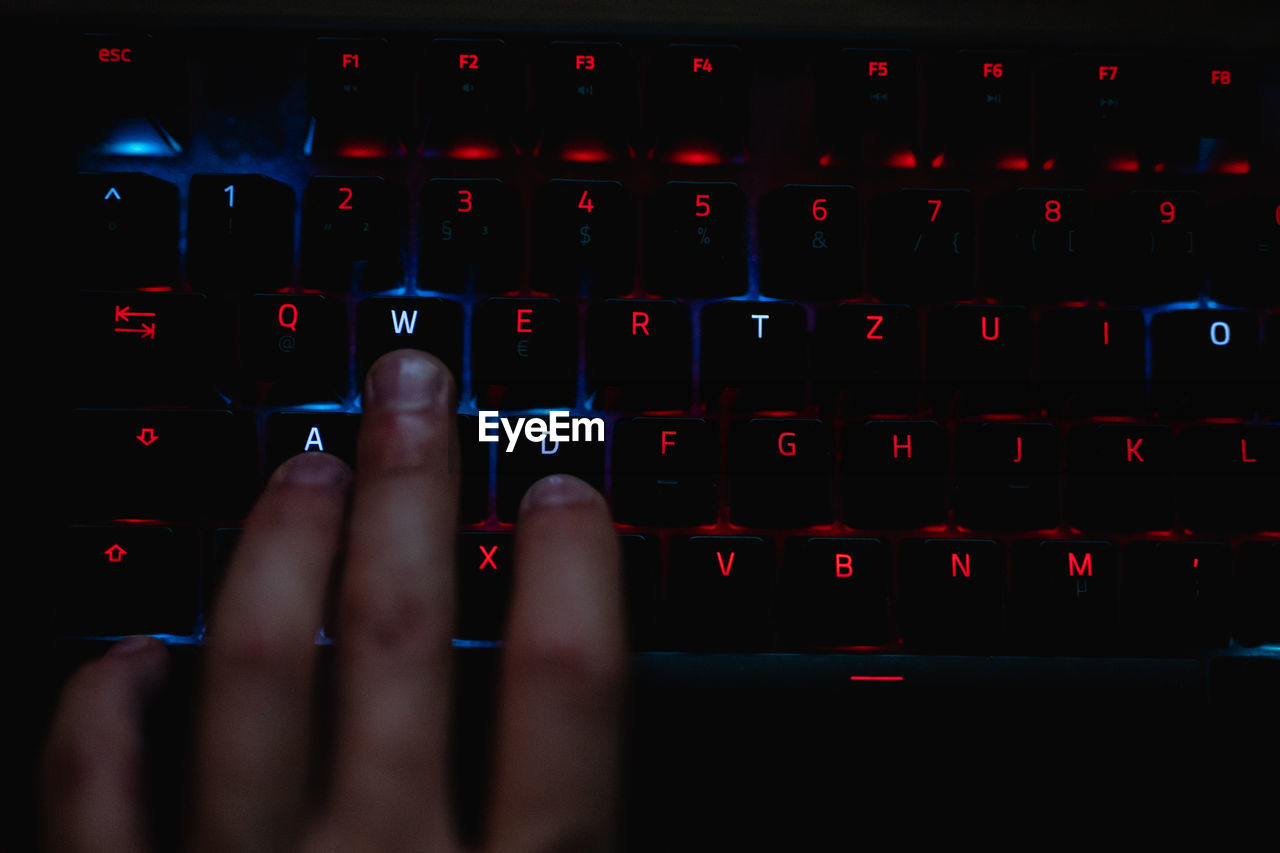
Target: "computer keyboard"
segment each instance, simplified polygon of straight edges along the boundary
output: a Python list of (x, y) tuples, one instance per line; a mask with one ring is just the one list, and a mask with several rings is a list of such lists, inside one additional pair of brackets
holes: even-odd
[(292, 453), (322, 449), (353, 462), (363, 376), (379, 354), (407, 345), (435, 353), (457, 378), (463, 475), (458, 555), (459, 650), (495, 646), (508, 599), (512, 526), (523, 489), (545, 473), (570, 472), (598, 486), (611, 502), (622, 543), (636, 672), (653, 682), (836, 686), (1145, 685), (1198, 690), (1276, 685), (1280, 654), (1280, 64), (1274, 52), (1118, 49), (1114, 43), (958, 43), (933, 39), (728, 39), (686, 34), (149, 27), (71, 33), (64, 41), (75, 150), (66, 185), (76, 376), (67, 426), (65, 557), (54, 571), (46, 610), (56, 638), (101, 640), (141, 632), (196, 646), (238, 529), (266, 475)]

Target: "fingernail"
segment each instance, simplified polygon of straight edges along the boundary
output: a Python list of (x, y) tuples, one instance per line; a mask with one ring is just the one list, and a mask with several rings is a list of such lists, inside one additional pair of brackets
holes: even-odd
[(107, 656), (115, 658), (132, 657), (160, 643), (156, 638), (143, 635), (125, 637), (116, 643), (107, 651)]
[(368, 392), (371, 402), (382, 407), (405, 411), (424, 409), (436, 404), (445, 381), (444, 373), (433, 360), (418, 352), (404, 351), (395, 353), (378, 361), (370, 374)]
[(526, 493), (522, 501), (521, 509), (526, 510), (559, 507), (589, 503), (597, 499), (597, 492), (587, 483), (575, 477), (564, 475), (551, 475), (534, 483)]
[(329, 454), (316, 452), (304, 452), (285, 461), (275, 472), (272, 478), (276, 482), (302, 486), (335, 486), (344, 485), (350, 479), (350, 471), (340, 459)]

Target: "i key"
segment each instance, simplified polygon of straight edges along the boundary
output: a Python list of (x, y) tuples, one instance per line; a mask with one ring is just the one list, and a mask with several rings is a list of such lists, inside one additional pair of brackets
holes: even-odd
[(745, 212), (745, 198), (741, 189), (733, 183), (696, 183), (673, 181), (660, 188), (648, 226), (650, 239), (649, 272), (645, 287), (651, 292), (676, 296), (729, 296), (742, 293), (747, 287)]
[(791, 539), (787, 544), (786, 569), (779, 582), (779, 621), (787, 638), (801, 648), (809, 646), (861, 645), (883, 643), (889, 639), (889, 598), (892, 577), (889, 547), (883, 540), (864, 538), (819, 538)]
[(476, 308), (473, 333), (473, 387), (482, 401), (509, 408), (572, 402), (576, 390), (577, 358), (576, 311), (555, 299), (492, 298), (482, 303)]
[(858, 292), (859, 252), (858, 202), (855, 189), (850, 186), (824, 186), (790, 185), (770, 194), (762, 203), (762, 289), (774, 297), (835, 299), (855, 296)]
[(669, 597), (674, 626), (684, 648), (722, 651), (767, 648), (771, 632), (769, 603), (772, 587), (773, 560), (764, 540), (757, 537), (724, 537), (695, 536), (672, 539), (668, 580)]
[(689, 403), (692, 379), (692, 333), (688, 307), (673, 300), (610, 299), (594, 307), (588, 321), (588, 374), (590, 391), (597, 395), (595, 405), (603, 409), (660, 410), (684, 409)]
[[(803, 405), (807, 355), (804, 343), (807, 320), (803, 305), (786, 302), (728, 301), (706, 305), (702, 312), (702, 394), (707, 403), (748, 410), (798, 410)], [(728, 395), (722, 401), (720, 394), (728, 390), (738, 392), (736, 400)]]
[(903, 189), (893, 195), (877, 200), (873, 205), (871, 227), (872, 239), (873, 291), (884, 298), (916, 302), (963, 298), (971, 295), (973, 207), (969, 190)]
[(800, 527), (830, 523), (833, 518), (832, 474), (834, 458), (830, 425), (817, 420), (758, 418), (734, 426), (730, 434), (728, 469), (730, 517), (734, 524), (767, 527)]
[(635, 208), (632, 198), (617, 181), (581, 181), (556, 179), (538, 190), (535, 199), (533, 276), (536, 289), (561, 294), (576, 296), (583, 291), (593, 295), (630, 293), (633, 287), (634, 237)]
[(946, 651), (974, 651), (988, 649), (1003, 635), (1004, 552), (999, 542), (977, 539), (927, 539), (904, 541), (901, 547), (899, 579), (899, 627), (906, 643), (913, 648)]
[(357, 305), (356, 352), (357, 388), (363, 389), (369, 367), (383, 354), (402, 348), (412, 348), (433, 354), (449, 368), (460, 396), (463, 391), (463, 309), (460, 303), (437, 297), (375, 297), (361, 300)]
[(397, 282), (400, 272), (398, 242), (390, 192), (381, 177), (315, 177), (310, 180), (304, 194), (302, 218), (302, 260), (303, 282), (306, 286), (343, 291), (353, 288), (368, 290), (387, 289)]
[(518, 201), (513, 188), (495, 179), (432, 179), (423, 191), (421, 221), (422, 232), (419, 285), (422, 289), (461, 291), (469, 286), (479, 290), (498, 291), (514, 289), (518, 285), (517, 270), (519, 252)]
[(208, 290), (272, 290), (289, 285), (292, 281), (294, 212), (295, 202), (292, 188), (262, 175), (224, 174), (220, 175), (196, 175), (191, 178), (188, 205), (188, 253), (187, 276), (194, 286)]
[(1048, 402), (1059, 410), (1068, 410), (1077, 414), (1137, 414), (1145, 408), (1145, 333), (1143, 319), (1140, 311), (1121, 309), (1066, 308), (1046, 311), (1041, 315), (1041, 387)]
[(710, 424), (703, 419), (680, 418), (636, 418), (619, 421), (613, 436), (613, 508), (618, 521), (629, 524), (683, 526), (715, 523), (719, 457), (719, 442)]
[(178, 191), (176, 185), (143, 173), (82, 173), (74, 177), (73, 239), (75, 247), (72, 257), (77, 281), (95, 287), (135, 288), (174, 286), (178, 277)]

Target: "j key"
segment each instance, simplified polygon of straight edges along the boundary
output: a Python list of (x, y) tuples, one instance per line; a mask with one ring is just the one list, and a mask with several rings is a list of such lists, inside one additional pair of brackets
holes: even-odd
[(859, 412), (893, 412), (916, 411), (921, 374), (919, 335), (919, 318), (910, 306), (873, 303), (841, 303), (823, 309), (818, 316), (817, 344), (824, 400), (842, 392), (847, 392), (847, 408)]
[(1280, 425), (1254, 426), (1215, 424), (1188, 427), (1179, 437), (1181, 523), (1194, 531), (1257, 531), (1280, 525)]
[[(499, 436), (499, 451), (497, 455), (497, 500), (498, 518), (503, 521), (516, 522), (521, 499), (532, 484), (543, 477), (554, 474), (570, 474), (590, 483), (598, 490), (603, 491), (604, 475), (604, 445), (602, 429), (595, 433), (590, 433), (591, 440), (557, 440), (549, 436), (539, 441), (531, 441), (522, 436), (511, 448), (509, 439), (501, 427), (495, 427), (491, 434)], [(567, 437), (572, 436), (568, 416), (561, 413), (562, 432)]]
[(956, 467), (957, 478), (956, 519), (964, 527), (983, 529), (1032, 529), (1056, 527), (1058, 519), (1058, 477), (1059, 457), (1057, 436), (1053, 425), (1040, 423), (961, 424), (957, 430)]
[(943, 481), (947, 466), (947, 448), (942, 428), (934, 421), (880, 420), (848, 425), (843, 435), (844, 461), (841, 476), (844, 517), (847, 522), (858, 527), (910, 528), (943, 523), (946, 518)]
[(1081, 414), (1104, 413), (1118, 414), (1125, 413), (1136, 414), (1145, 407), (1145, 333), (1142, 315), (1138, 310), (1069, 308), (1046, 311), (1041, 318), (1041, 352), (1042, 388), (1049, 403)]
[(503, 637), (510, 596), (514, 559), (513, 535), (509, 533), (487, 532), (463, 532), (458, 534), (457, 569), (457, 590), (459, 606), (456, 634), (458, 638), (472, 640), (497, 640)]
[(194, 520), (197, 516), (235, 518), (247, 511), (259, 485), (256, 434), (252, 417), (224, 412), (154, 411), (80, 411), (72, 414), (67, 446), (72, 449), (68, 475), (74, 478), (75, 487), (69, 490), (76, 519), (130, 518), (156, 518), (179, 521)]
[(381, 355), (404, 347), (431, 353), (446, 364), (453, 376), (458, 393), (462, 394), (463, 334), (463, 308), (458, 302), (434, 297), (382, 297), (361, 300), (357, 305), (356, 353), (357, 387), (363, 390), (368, 369)]
[(1030, 646), (1055, 650), (1087, 651), (1103, 646), (1113, 640), (1118, 618), (1118, 575), (1112, 544), (1105, 542), (1072, 540), (1016, 542), (1014, 549), (1013, 581), (1010, 617), (1020, 628), (1019, 634)]
[(281, 383), (273, 397), (277, 399), (329, 399), (345, 390), (347, 385), (346, 355), (349, 348), (344, 306), (340, 303), (315, 294), (256, 294), (246, 297), (242, 305), (240, 355), (242, 365), (249, 381)]
[(734, 524), (767, 527), (801, 527), (832, 522), (832, 475), (834, 460), (830, 425), (817, 420), (759, 418), (735, 425), (730, 434), (728, 470), (730, 517)]
[(1029, 105), (1030, 73), (1024, 54), (1015, 52), (981, 51), (963, 51), (953, 59), (947, 80), (948, 96), (943, 103), (948, 112), (948, 138), (936, 140), (941, 145), (962, 150), (988, 146), (995, 152), (1025, 151), (1029, 129)]
[(997, 202), (991, 218), (986, 249), (998, 261), (999, 291), (1003, 296), (1016, 302), (1039, 304), (1084, 296), (1089, 274), (1084, 264), (1087, 256), (1091, 214), (1088, 197), (1084, 190), (1019, 188), (1009, 197)]
[(899, 576), (899, 620), (902, 637), (909, 646), (927, 649), (972, 651), (991, 647), (1002, 636), (1003, 618), (1002, 609), (1005, 568), (1004, 550), (996, 541), (977, 539), (906, 540), (902, 545)]
[(513, 189), (497, 180), (433, 179), (424, 190), (422, 200), (422, 232), (419, 286), (424, 289), (460, 291), (470, 287), (492, 291), (514, 289), (518, 284), (516, 264), (519, 252), (518, 199)]
[(355, 465), (359, 415), (339, 412), (275, 412), (267, 416), (264, 473), (267, 478), (287, 459), (304, 452), (324, 452), (338, 457), (351, 466)]
[(768, 195), (762, 207), (763, 228), (762, 287), (770, 295), (782, 297), (847, 298), (858, 294), (859, 239), (857, 194), (852, 186), (831, 186), (789, 185)]
[(72, 526), (65, 541), (63, 560), (55, 561), (56, 570), (50, 579), (57, 596), (53, 606), (55, 631), (67, 635), (112, 636), (149, 633), (188, 635), (195, 629), (199, 577), (195, 544), (190, 532), (158, 526), (131, 525), (127, 526)]
[(1154, 316), (1151, 327), (1153, 404), (1160, 414), (1167, 417), (1182, 413), (1249, 416), (1255, 409), (1259, 340), (1257, 318), (1252, 312), (1224, 310), (1197, 309), (1161, 313)]
[(872, 237), (873, 291), (888, 299), (911, 297), (912, 302), (964, 297), (970, 294), (972, 282), (973, 205), (969, 190), (904, 189), (893, 195), (878, 200), (873, 206), (871, 226)]
[(575, 395), (577, 354), (576, 310), (556, 299), (493, 298), (485, 301), (476, 308), (473, 331), (473, 366), (474, 388), (481, 399), (509, 408), (572, 401)]
[(81, 404), (121, 405), (177, 403), (212, 404), (214, 395), (208, 353), (205, 296), (184, 293), (88, 292), (75, 296), (75, 348), (77, 369), (74, 375), (74, 402)]
[(1068, 437), (1067, 473), (1064, 492), (1064, 509), (1068, 523), (1080, 529), (1165, 530), (1173, 526), (1172, 476), (1175, 468), (1172, 431), (1167, 427), (1130, 424), (1096, 424), (1073, 428)]
[(891, 567), (888, 545), (883, 540), (859, 538), (809, 538), (789, 540), (787, 549), (785, 574), (779, 579), (780, 621), (788, 639), (801, 646), (866, 645), (886, 642), (890, 637), (888, 620)]
[[(735, 404), (742, 409), (798, 410), (804, 403), (803, 378), (806, 374), (805, 336), (807, 320), (802, 305), (786, 302), (728, 301), (706, 305), (702, 312), (702, 391), (704, 399), (714, 405), (723, 391), (739, 391)], [(728, 406), (735, 398), (728, 396), (721, 403)]]
[(588, 365), (590, 388), (597, 396), (597, 408), (651, 409), (683, 409), (689, 404), (692, 376), (692, 334), (688, 307), (673, 300), (610, 299), (593, 308), (588, 328)]
[(73, 238), (76, 249), (73, 256), (77, 286), (85, 289), (107, 287), (132, 288), (171, 286), (178, 282), (178, 193), (176, 185), (142, 173), (83, 173), (75, 176), (74, 191)]
[(1224, 620), (1231, 565), (1231, 552), (1225, 544), (1209, 542), (1134, 542), (1125, 550), (1125, 566), (1121, 581), (1120, 616), (1123, 629), (1132, 646), (1144, 648), (1181, 648), (1225, 645), (1227, 639)]
[(1163, 302), (1192, 298), (1199, 293), (1202, 282), (1204, 250), (1207, 246), (1200, 194), (1191, 192), (1136, 191), (1113, 206), (1113, 221), (1108, 231), (1117, 243), (1118, 266), (1111, 269), (1113, 297), (1116, 301)]
[(291, 187), (261, 175), (223, 174), (219, 175), (196, 175), (191, 178), (189, 194), (187, 278), (198, 288), (212, 290), (272, 290), (289, 285), (293, 276), (294, 195)]
[(985, 305), (963, 305), (935, 309), (930, 318), (930, 334), (927, 340), (927, 368), (931, 386), (940, 399), (947, 399), (958, 392), (963, 407), (971, 411), (1023, 411), (1027, 406), (1030, 393), (1032, 354), (1032, 323), (1030, 311), (1021, 307)]
[(479, 441), (478, 417), (459, 414), (456, 419), (461, 451), (462, 477), (459, 522), (465, 524), (484, 522), (488, 513), (490, 444)]
[(624, 294), (632, 291), (635, 233), (635, 211), (633, 199), (617, 181), (581, 181), (556, 179), (539, 189), (535, 199), (534, 234), (534, 280), (536, 289), (576, 296), (584, 289), (589, 294)]
[(1239, 548), (1236, 576), (1236, 598), (1232, 631), (1237, 641), (1246, 646), (1280, 643), (1280, 541), (1243, 541)]
[(667, 158), (675, 162), (694, 165), (704, 162), (707, 155), (716, 158), (741, 156), (748, 98), (745, 60), (740, 49), (732, 45), (672, 44), (656, 60), (652, 93), (652, 114), (661, 117), (664, 129), (659, 145)]
[(715, 523), (719, 461), (719, 443), (713, 426), (703, 419), (677, 418), (636, 418), (619, 421), (614, 434), (613, 449), (613, 508), (618, 521), (629, 524), (683, 526)]
[(856, 156), (863, 153), (881, 156), (897, 146), (910, 146), (914, 141), (917, 112), (916, 61), (910, 50), (849, 48), (841, 51), (835, 67), (818, 79), (820, 102), (823, 106), (820, 116), (828, 135), (836, 146)]
[(463, 40), (435, 39), (430, 46), (424, 87), (427, 99), (427, 153), (473, 157), (499, 155), (510, 130), (511, 116), (515, 114), (520, 80), (511, 66), (506, 45), (498, 39)]
[(659, 648), (664, 624), (663, 613), (661, 560), (659, 544), (657, 537), (635, 534), (624, 534), (619, 536), (623, 568), (623, 578), (628, 635), (632, 650), (650, 650)]
[(1258, 306), (1280, 306), (1280, 243), (1280, 194), (1236, 200), (1228, 204), (1221, 215), (1217, 251), (1211, 286), (1215, 298), (1230, 304)]
[(650, 269), (645, 287), (651, 292), (675, 295), (727, 296), (742, 293), (747, 287), (746, 264), (745, 198), (737, 184), (669, 182), (660, 189), (649, 224), (651, 239)]
[(394, 284), (399, 275), (398, 237), (391, 192), (380, 177), (315, 177), (309, 181), (304, 195), (302, 233), (303, 285), (345, 290), (354, 286), (367, 290), (383, 289)]
[(627, 111), (632, 108), (634, 96), (630, 63), (620, 44), (615, 42), (554, 42), (543, 51), (536, 73), (535, 97), (542, 123), (540, 130), (540, 154), (575, 162), (585, 162), (608, 159), (625, 153), (625, 138), (623, 132)]
[(668, 580), (669, 599), (676, 631), (685, 648), (725, 650), (757, 649), (768, 646), (771, 632), (769, 603), (773, 584), (773, 550), (759, 537), (694, 537), (672, 539)]

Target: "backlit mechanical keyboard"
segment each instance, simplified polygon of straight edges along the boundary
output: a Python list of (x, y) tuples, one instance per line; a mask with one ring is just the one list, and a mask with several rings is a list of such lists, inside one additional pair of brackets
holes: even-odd
[(64, 39), (75, 151), (65, 190), (77, 374), (67, 426), (65, 557), (52, 570), (48, 616), (56, 637), (102, 639), (144, 632), (195, 645), (239, 526), (265, 476), (290, 454), (320, 449), (352, 461), (363, 376), (377, 355), (407, 345), (436, 353), (458, 379), (464, 480), (457, 563), (460, 649), (495, 644), (508, 598), (513, 520), (522, 491), (544, 473), (573, 472), (608, 496), (622, 541), (636, 670), (654, 681), (824, 685), (1131, 684), (1185, 687), (1274, 684), (1280, 656), (1280, 66), (1275, 53), (844, 39), (795, 41), (622, 34), (111, 28)]

